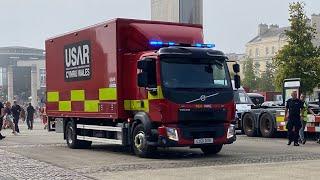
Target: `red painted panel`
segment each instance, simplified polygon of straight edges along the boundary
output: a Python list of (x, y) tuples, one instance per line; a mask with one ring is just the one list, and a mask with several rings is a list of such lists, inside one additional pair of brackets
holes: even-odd
[[(129, 99), (147, 99), (147, 91), (143, 88), (137, 87), (137, 61), (146, 55), (150, 56), (157, 57), (155, 50), (158, 49), (149, 45), (150, 40), (172, 41), (178, 43), (186, 43), (191, 44), (203, 42), (202, 26), (194, 25), (152, 21), (125, 19), (116, 19), (72, 32), (46, 40), (46, 59), (47, 81), (47, 92), (56, 91), (60, 92), (60, 100), (70, 100), (70, 90), (85, 90), (85, 96), (86, 100), (98, 100), (99, 96), (99, 88), (112, 87), (117, 87), (118, 100), (113, 102), (117, 112), (112, 112), (112, 117), (119, 118), (126, 118), (131, 116), (130, 112), (124, 110), (124, 100)], [(91, 52), (91, 79), (87, 80), (69, 81), (65, 81), (64, 66), (65, 66), (64, 57), (65, 59), (64, 50), (65, 46), (89, 40)], [(100, 116), (99, 113), (85, 113), (79, 103), (72, 103), (73, 110), (77, 112), (77, 116)], [(150, 108), (150, 113), (157, 121), (161, 119), (159, 112), (153, 104)], [(48, 112), (55, 111), (55, 115), (59, 115), (58, 110), (58, 106), (53, 106), (48, 103)], [(177, 119), (176, 113), (166, 111), (170, 118)], [(74, 115), (74, 112), (63, 112), (60, 115), (67, 116)], [(163, 105), (170, 107), (177, 107), (174, 105)], [(160, 83), (159, 76), (158, 77), (158, 83)], [(104, 109), (108, 112), (110, 110)]]

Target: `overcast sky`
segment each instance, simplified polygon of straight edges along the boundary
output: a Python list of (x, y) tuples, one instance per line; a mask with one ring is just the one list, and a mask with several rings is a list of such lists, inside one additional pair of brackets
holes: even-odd
[[(44, 40), (51, 36), (56, 35), (97, 23), (106, 20), (118, 17), (129, 18), (150, 19), (151, 15), (151, 9), (150, 0), (0, 0), (0, 47), (7, 46), (24, 46), (38, 48), (44, 48)], [(288, 26), (288, 4), (293, 0), (204, 0), (204, 29), (206, 42), (216, 44), (216, 48), (224, 51), (228, 53), (233, 52), (240, 53), (244, 52), (245, 43), (257, 35), (257, 27), (259, 23), (278, 24), (281, 26)], [(305, 0), (307, 16), (315, 13), (320, 14), (320, 0)]]

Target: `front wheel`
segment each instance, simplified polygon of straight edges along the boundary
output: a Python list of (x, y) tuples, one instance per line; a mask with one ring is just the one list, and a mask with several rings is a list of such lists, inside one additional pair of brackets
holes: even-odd
[(148, 145), (147, 142), (146, 135), (146, 131), (143, 125), (144, 124), (138, 124), (134, 129), (132, 137), (132, 142), (134, 153), (140, 157), (149, 157), (156, 151), (156, 147)]
[(216, 154), (220, 152), (223, 146), (224, 145), (212, 145), (208, 146), (205, 146), (201, 147), (202, 152), (206, 155), (212, 155)]

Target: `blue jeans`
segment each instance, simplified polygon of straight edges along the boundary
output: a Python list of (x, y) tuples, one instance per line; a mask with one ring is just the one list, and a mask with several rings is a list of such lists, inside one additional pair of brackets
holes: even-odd
[(301, 121), (302, 127), (299, 131), (300, 140), (303, 141), (305, 140), (305, 136), (304, 131), (306, 124), (306, 122), (305, 121)]

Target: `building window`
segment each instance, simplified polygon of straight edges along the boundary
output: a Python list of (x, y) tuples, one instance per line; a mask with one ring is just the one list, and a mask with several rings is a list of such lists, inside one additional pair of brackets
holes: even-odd
[(260, 49), (256, 48), (255, 55), (257, 57), (259, 57), (259, 50)]
[(46, 87), (46, 73), (45, 69), (39, 69), (40, 83), (40, 87)]
[(272, 54), (275, 54), (275, 48), (276, 47), (272, 46)]
[(267, 46), (265, 50), (266, 55), (269, 55), (269, 48)]
[(253, 56), (252, 55), (252, 49), (250, 49), (249, 52), (249, 57)]

